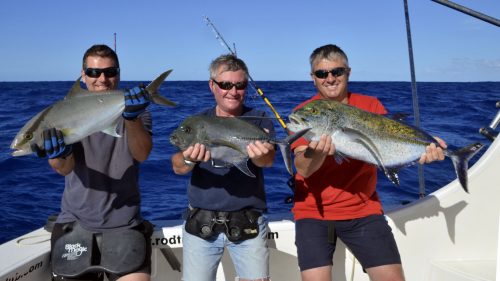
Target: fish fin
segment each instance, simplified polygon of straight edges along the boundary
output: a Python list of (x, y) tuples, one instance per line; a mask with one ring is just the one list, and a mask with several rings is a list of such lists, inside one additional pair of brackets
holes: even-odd
[(388, 116), (387, 117), (396, 121), (400, 122), (404, 122), (406, 118), (410, 115), (407, 113), (394, 113)]
[(333, 156), (336, 163), (340, 165), (341, 164), (342, 164), (344, 160), (347, 162), (349, 162), (349, 158), (344, 154), (338, 151), (337, 150)]
[(357, 143), (358, 143), (362, 145), (369, 151), (379, 164), (380, 166), (384, 166), (383, 164), (382, 157), (377, 147), (371, 140), (371, 139), (362, 133), (356, 130), (349, 128), (342, 128), (343, 132), (352, 139), (350, 140)]
[(292, 159), (291, 158), (291, 147), (290, 149), (291, 144), (308, 132), (311, 128), (307, 128), (302, 130), (301, 130), (292, 134), (288, 136), (284, 139), (279, 141), (274, 141), (278, 146), (280, 149), (283, 159), (285, 163), (285, 166), (290, 175), (294, 175)]
[(146, 88), (151, 97), (151, 100), (156, 104), (170, 106), (176, 106), (176, 103), (175, 103), (160, 95), (159, 91), (158, 91), (161, 85), (169, 74), (172, 72), (172, 69), (166, 71), (160, 75), (149, 84)]
[(452, 152), (445, 150), (445, 154), (450, 157), (454, 166), (457, 177), (463, 189), (468, 193), (468, 178), (467, 174), (468, 168), (468, 161), (478, 152), (483, 148), (483, 144), (479, 143), (475, 143), (459, 149)]
[(110, 135), (114, 137), (122, 137), (121, 135), (116, 132), (117, 124), (118, 121), (116, 121), (109, 127), (101, 131), (102, 132), (106, 134)]
[(241, 172), (250, 177), (256, 178), (255, 177), (255, 176), (250, 170), (247, 165), (247, 161), (245, 158), (244, 160), (236, 163), (233, 163), (234, 166), (238, 168)]
[(73, 133), (73, 129), (69, 128), (63, 128), (60, 130), (64, 137), (66, 137), (72, 134)]
[(376, 145), (372, 142), (370, 138), (366, 137), (365, 135), (358, 131), (350, 128), (342, 128), (345, 134), (352, 138), (352, 141), (360, 144), (364, 146), (371, 154), (377, 162), (379, 167), (383, 170), (385, 174), (389, 179), (392, 182), (397, 185), (399, 185), (399, 180), (397, 174), (397, 169), (396, 171), (386, 168), (385, 164), (381, 155)]
[(85, 90), (81, 87), (80, 80), (81, 82), (81, 76), (77, 78), (77, 79), (68, 93), (65, 97), (66, 98), (64, 99), (69, 98), (82, 94), (84, 92), (89, 92)]

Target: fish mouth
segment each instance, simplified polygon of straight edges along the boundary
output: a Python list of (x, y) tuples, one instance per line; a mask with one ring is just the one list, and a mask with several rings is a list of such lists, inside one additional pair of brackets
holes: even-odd
[(21, 156), (28, 155), (32, 153), (32, 150), (30, 146), (25, 144), (26, 145), (21, 145), (18, 143), (13, 142), (10, 147), (10, 148), (15, 151), (11, 152), (11, 155), (15, 157), (17, 156)]
[(170, 136), (169, 140), (171, 144), (178, 147), (182, 149), (183, 145), (183, 143), (182, 139), (177, 136), (177, 135), (174, 134)]
[(288, 117), (289, 122), (287, 125), (288, 132), (297, 132), (304, 129), (309, 128), (311, 128), (308, 123), (307, 119), (304, 118), (298, 115), (291, 113)]
[(18, 137), (16, 135), (16, 138), (12, 141), (10, 145), (10, 149), (20, 149), (20, 142)]
[(289, 120), (291, 124), (297, 125), (301, 125), (305, 126), (307, 125), (307, 121), (303, 118), (293, 114), (292, 113), (289, 117)]
[(27, 155), (32, 153), (32, 149), (31, 149), (30, 145), (22, 141), (21, 141), (17, 138), (15, 138), (12, 142), (10, 146), (10, 149), (16, 151), (11, 152), (11, 155), (15, 157), (18, 156), (22, 156)]
[(177, 137), (173, 135), (171, 136), (170, 136), (169, 140), (171, 144), (176, 145), (178, 145), (179, 141)]

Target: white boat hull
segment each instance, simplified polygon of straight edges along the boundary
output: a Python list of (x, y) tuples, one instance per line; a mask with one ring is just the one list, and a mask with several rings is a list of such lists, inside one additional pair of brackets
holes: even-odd
[[(435, 281), (500, 280), (495, 277), (498, 266), (499, 215), (500, 211), (500, 140), (497, 139), (469, 171), (469, 194), (464, 192), (457, 180), (422, 199), (387, 213), (387, 217), (392, 228), (401, 254), (406, 281)], [(0, 245), (0, 281), (35, 280), (51, 280), (49, 259), (50, 245), (48, 241), (50, 234), (43, 229), (39, 229), (22, 237)], [(279, 216), (271, 216), (269, 243), (271, 250), (271, 261), (270, 266), (272, 281), (284, 280), (288, 281), (301, 280), (296, 258), (294, 225), (290, 214)], [(181, 280), (181, 273), (175, 269), (180, 267), (182, 259), (182, 221), (154, 222), (159, 226), (153, 235), (152, 272), (152, 280)], [(359, 264), (340, 242), (334, 257), (334, 281), (356, 280), (361, 281), (369, 280)], [(235, 280), (235, 271), (229, 256), (225, 253), (216, 280)], [(165, 257), (171, 258), (169, 263)]]

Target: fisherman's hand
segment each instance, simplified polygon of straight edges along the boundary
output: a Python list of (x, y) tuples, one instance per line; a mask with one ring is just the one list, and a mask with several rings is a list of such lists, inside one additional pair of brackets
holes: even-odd
[(65, 144), (64, 138), (62, 133), (60, 130), (56, 130), (55, 128), (43, 130), (44, 148), (45, 152), (49, 159), (62, 158), (69, 156), (72, 152), (72, 145)]
[(321, 157), (324, 159), (328, 155), (333, 155), (335, 152), (335, 145), (333, 144), (331, 136), (327, 135), (322, 135), (319, 141), (311, 141), (305, 153), (305, 157), (311, 157), (309, 158), (317, 157)]
[(150, 103), (149, 94), (145, 88), (141, 87), (135, 87), (131, 89), (124, 92), (124, 96), (125, 100), (125, 107), (124, 111), (121, 115), (127, 120), (133, 120), (137, 118), (140, 114), (144, 112)]
[(332, 137), (328, 135), (322, 135), (318, 141), (312, 141), (306, 146), (300, 146), (295, 148), (294, 152), (295, 156), (294, 161), (297, 173), (305, 178), (309, 177), (321, 168), (327, 156), (335, 154), (335, 146), (332, 141)]
[(254, 159), (260, 158), (267, 155), (272, 152), (274, 152), (274, 145), (271, 144), (267, 142), (263, 142), (257, 141), (256, 142), (250, 143), (247, 147), (247, 152), (249, 156), (249, 158)]
[(261, 167), (268, 167), (272, 166), (274, 159), (275, 152), (274, 145), (270, 144), (271, 143), (265, 142), (256, 141), (248, 144), (246, 149), (249, 157), (256, 166)]
[(194, 146), (190, 146), (185, 150), (182, 152), (185, 162), (187, 161), (187, 163), (192, 162), (202, 162), (200, 161), (206, 162), (210, 160), (211, 156), (210, 152), (205, 146), (205, 145), (198, 143), (197, 142)]
[(437, 137), (434, 137), (438, 143), (440, 145), (438, 146), (437, 147), (435, 143), (432, 143), (426, 147), (426, 152), (422, 154), (421, 158), (419, 159), (419, 163), (422, 164), (426, 163), (430, 163), (437, 160), (441, 161), (445, 158), (443, 150), (444, 149), (448, 148), (447, 147), (446, 143), (441, 139)]

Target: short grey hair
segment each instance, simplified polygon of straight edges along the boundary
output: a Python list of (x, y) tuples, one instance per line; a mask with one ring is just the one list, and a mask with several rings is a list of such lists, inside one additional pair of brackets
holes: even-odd
[(218, 74), (219, 69), (222, 68), (222, 72), (229, 71), (234, 71), (243, 70), (245, 74), (245, 79), (248, 80), (248, 69), (244, 61), (238, 58), (232, 54), (225, 54), (227, 55), (222, 55), (218, 57), (212, 61), (209, 68), (210, 74), (210, 79), (215, 79)]
[(341, 48), (337, 46), (332, 44), (328, 44), (317, 48), (314, 50), (310, 56), (309, 61), (310, 61), (311, 71), (315, 70), (314, 69), (314, 65), (318, 63), (319, 61), (323, 59), (332, 60), (338, 60), (342, 61), (345, 65), (347, 67), (349, 67), (348, 60), (347, 56)]

